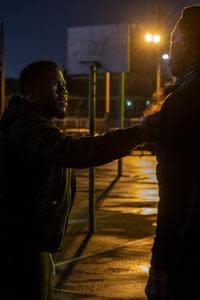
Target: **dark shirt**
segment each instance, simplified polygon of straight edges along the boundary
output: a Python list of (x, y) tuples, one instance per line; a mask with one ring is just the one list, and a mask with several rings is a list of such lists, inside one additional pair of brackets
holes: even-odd
[(156, 236), (152, 250), (152, 258), (151, 263), (154, 267), (167, 269), (174, 265), (188, 264), (199, 255), (199, 248), (196, 244), (196, 239), (200, 232), (200, 199), (199, 170), (200, 164), (198, 150), (198, 136), (200, 128), (200, 68), (195, 66), (188, 70), (176, 83), (173, 90), (166, 99), (160, 113), (160, 123), (158, 135), (157, 153), (156, 154), (158, 163), (157, 168), (157, 174), (159, 189), (159, 195), (160, 199), (158, 209)]

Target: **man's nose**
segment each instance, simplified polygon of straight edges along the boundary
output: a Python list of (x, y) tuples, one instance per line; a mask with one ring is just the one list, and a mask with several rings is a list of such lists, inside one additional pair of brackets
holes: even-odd
[(58, 90), (60, 93), (67, 94), (67, 90), (66, 87), (60, 84), (58, 87)]

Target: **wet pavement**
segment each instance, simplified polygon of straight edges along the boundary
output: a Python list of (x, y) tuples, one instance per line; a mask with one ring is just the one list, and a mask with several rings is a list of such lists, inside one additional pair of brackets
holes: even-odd
[[(155, 173), (156, 160), (154, 156), (147, 156), (139, 157), (135, 151), (132, 155), (128, 156), (123, 159), (123, 176), (116, 182), (114, 186), (104, 199), (97, 202), (95, 220), (95, 232), (92, 236), (88, 234), (88, 222), (87, 218), (88, 196), (88, 175), (87, 170), (76, 170), (77, 180), (77, 193), (70, 219), (69, 229), (65, 239), (64, 249), (61, 253), (54, 255), (54, 260), (56, 268), (56, 274), (53, 279), (53, 283), (55, 296), (55, 300), (96, 299), (130, 299), (141, 300), (146, 299), (144, 292), (147, 276), (154, 234), (155, 232), (158, 197), (157, 183)], [(96, 192), (97, 198), (109, 184), (114, 180), (117, 173), (117, 161), (101, 167), (96, 168)]]

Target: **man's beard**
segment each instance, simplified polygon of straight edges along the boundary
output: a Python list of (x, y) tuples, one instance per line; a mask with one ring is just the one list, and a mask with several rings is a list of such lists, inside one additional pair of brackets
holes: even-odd
[(185, 72), (188, 66), (187, 67), (185, 56), (183, 55), (171, 55), (170, 57), (169, 64), (171, 71), (172, 75), (178, 78)]
[(56, 118), (63, 119), (67, 116), (67, 112), (66, 109), (58, 109), (54, 112), (56, 113), (54, 114)]

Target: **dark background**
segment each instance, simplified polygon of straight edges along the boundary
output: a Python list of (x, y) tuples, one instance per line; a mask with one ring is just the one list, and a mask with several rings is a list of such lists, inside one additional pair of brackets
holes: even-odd
[[(13, 1), (9, 0), (0, 2), (0, 22), (4, 22), (5, 34), (5, 66), (6, 88), (6, 104), (12, 95), (19, 92), (19, 85), (18, 80), (21, 70), (28, 64), (37, 60), (55, 60), (62, 68), (65, 72), (70, 96), (69, 101), (69, 115), (87, 116), (88, 112), (88, 77), (67, 76), (66, 64), (67, 42), (67, 28), (73, 26), (127, 23), (130, 24), (130, 72), (126, 74), (126, 104), (131, 99), (131, 105), (125, 107), (125, 115), (129, 117), (140, 117), (144, 110), (149, 107), (149, 102), (153, 104), (156, 85), (156, 71), (158, 56), (156, 48), (148, 45), (144, 41), (144, 36), (147, 31), (158, 31), (161, 35), (160, 51), (163, 53), (168, 51), (170, 35), (172, 29), (181, 13), (184, 6), (195, 4), (200, 4), (200, 1), (180, 0), (168, 0), (164, 1), (158, 0), (142, 0), (138, 1), (132, 0), (60, 0), (55, 1), (51, 0), (17, 0)], [(111, 74), (111, 112), (115, 119), (119, 109), (119, 77), (115, 74)], [(97, 81), (97, 116), (104, 116), (105, 112), (105, 78), (99, 75)], [(162, 61), (161, 66), (161, 85), (163, 86), (172, 80), (172, 76), (169, 68), (167, 62)]]
[(169, 33), (177, 18), (180, 14), (181, 9), (186, 5), (195, 4), (200, 4), (200, 1), (189, 1), (180, 0), (174, 1), (168, 0), (164, 1), (152, 0), (141, 0), (139, 1), (129, 0), (59, 0), (55, 1), (51, 0), (5, 0), (1, 0), (0, 9), (0, 21), (3, 21), (5, 25), (5, 69), (7, 77), (18, 77), (20, 70), (27, 64), (35, 60), (42, 59), (51, 59), (55, 60), (63, 67), (65, 67), (66, 61), (66, 31), (68, 26), (91, 24), (133, 23), (140, 24), (144, 26), (157, 22), (157, 7), (160, 5), (165, 25), (165, 31)]

